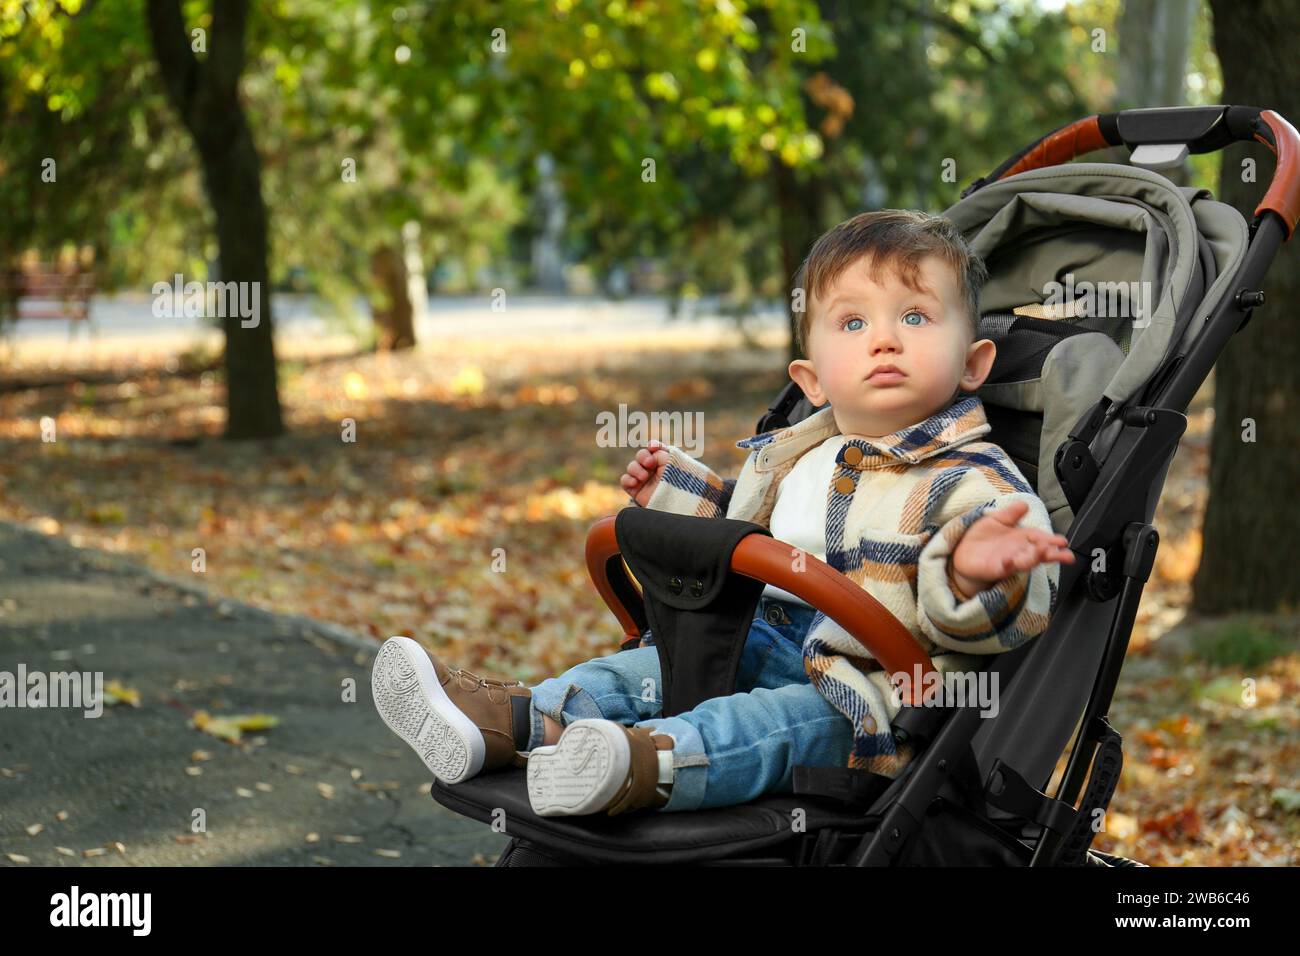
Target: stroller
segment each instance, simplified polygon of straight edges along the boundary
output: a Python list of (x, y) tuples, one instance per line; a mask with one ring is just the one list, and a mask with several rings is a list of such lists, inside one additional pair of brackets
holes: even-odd
[[(916, 755), (896, 779), (843, 767), (795, 767), (792, 793), (770, 793), (743, 805), (681, 813), (539, 817), (531, 811), (523, 769), (497, 771), (451, 786), (433, 783), (432, 798), (457, 813), (491, 824), (504, 812), (510, 841), (496, 866), (624, 864), (1141, 866), (1091, 848), (1095, 824), (1112, 799), (1122, 768), (1121, 736), (1106, 721), (1138, 606), (1159, 543), (1152, 516), (1185, 424), (1184, 411), (1229, 339), (1263, 302), (1262, 277), (1300, 215), (1300, 138), (1290, 123), (1270, 109), (1215, 106), (1129, 110), (1089, 117), (1054, 130), (970, 185), (946, 213), (990, 270), (982, 298), (981, 335), (997, 342), (997, 360), (979, 393), (993, 430), (986, 438), (1004, 448), (1046, 504), (1055, 530), (1066, 536), (1079, 561), (1062, 566), (1056, 607), (1048, 631), (1016, 650), (981, 659), (1002, 690), (998, 714), (983, 719), (975, 706), (902, 706), (890, 726), (896, 741), (910, 743)], [(891, 673), (933, 666), (909, 632), (863, 589), (812, 556), (799, 574), (790, 570), (789, 548), (756, 523), (627, 508), (594, 524), (585, 555), (593, 581), (625, 632), (621, 650), (653, 643), (660, 651), (665, 717), (734, 691), (737, 662), (764, 581), (797, 594), (853, 634)], [(1187, 156), (1248, 139), (1263, 142), (1276, 156), (1275, 174), (1251, 222), (1201, 188), (1180, 187), (1154, 170), (1178, 167)], [(796, 384), (789, 383), (757, 424), (758, 433), (787, 428), (814, 411)], [(1093, 150), (1122, 145), (1131, 149), (1130, 165), (1067, 162)], [(1070, 754), (1056, 792), (1045, 793), (1066, 751)]]

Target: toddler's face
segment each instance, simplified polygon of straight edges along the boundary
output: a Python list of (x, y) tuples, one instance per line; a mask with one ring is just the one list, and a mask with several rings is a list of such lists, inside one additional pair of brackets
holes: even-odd
[[(973, 341), (955, 273), (942, 259), (932, 255), (919, 262), (921, 293), (908, 287), (893, 271), (880, 270), (881, 285), (869, 279), (863, 258), (849, 266), (818, 301), (810, 299), (809, 358), (792, 361), (788, 371), (816, 407), (829, 401), (842, 434), (880, 437), (919, 422), (948, 406), (959, 389), (973, 393), (988, 375), (997, 348), (989, 339)], [(898, 371), (883, 371), (889, 365)]]

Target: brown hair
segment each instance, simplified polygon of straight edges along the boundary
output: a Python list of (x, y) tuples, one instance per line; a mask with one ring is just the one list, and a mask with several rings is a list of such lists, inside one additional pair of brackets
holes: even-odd
[(928, 256), (937, 255), (946, 261), (955, 271), (963, 296), (973, 340), (978, 334), (980, 291), (988, 277), (986, 265), (970, 249), (957, 227), (947, 218), (909, 210), (884, 209), (860, 214), (826, 231), (814, 244), (795, 276), (793, 290), (804, 290), (802, 310), (795, 310), (795, 344), (801, 356), (807, 358), (810, 335), (810, 307), (812, 299), (823, 297), (831, 284), (860, 258), (867, 257), (867, 269), (874, 280), (878, 264), (892, 269), (909, 288), (919, 290), (919, 262)]

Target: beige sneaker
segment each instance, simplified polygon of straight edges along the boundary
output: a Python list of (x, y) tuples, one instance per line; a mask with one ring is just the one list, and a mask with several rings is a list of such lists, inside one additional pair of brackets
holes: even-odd
[(397, 635), (382, 644), (372, 669), (372, 691), (375, 707), (390, 729), (412, 747), (439, 781), (448, 784), (460, 783), (484, 771), (509, 765), (524, 766), (527, 762), (519, 748), (528, 746), (530, 691), (520, 682), (501, 681), (446, 667), (414, 640)]

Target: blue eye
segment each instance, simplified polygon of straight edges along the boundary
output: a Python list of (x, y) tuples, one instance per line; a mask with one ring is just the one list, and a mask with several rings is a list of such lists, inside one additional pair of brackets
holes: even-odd
[[(923, 324), (928, 320), (924, 313), (914, 309), (903, 315), (904, 323), (915, 326)], [(912, 316), (917, 316), (922, 320), (917, 323), (911, 323), (907, 321)]]
[(861, 323), (864, 321), (861, 317), (855, 316), (851, 316), (840, 323), (840, 328), (844, 330), (855, 331), (859, 329), (850, 329), (849, 325), (854, 322)]

